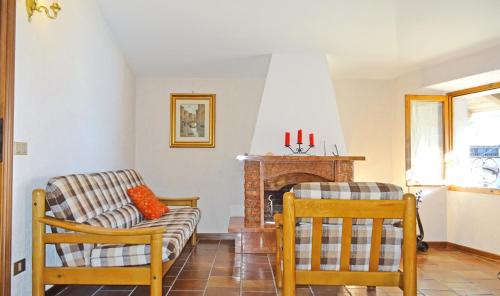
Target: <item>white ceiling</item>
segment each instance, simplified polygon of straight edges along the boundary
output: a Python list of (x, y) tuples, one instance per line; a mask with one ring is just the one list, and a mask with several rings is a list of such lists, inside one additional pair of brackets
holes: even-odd
[(338, 78), (392, 79), (404, 73), (494, 46), (500, 43), (500, 0), (279, 0), (98, 0), (105, 18), (108, 22), (119, 46), (139, 76), (213, 77), (265, 77), (270, 53), (297, 52), (319, 52), (328, 54), (333, 75)]

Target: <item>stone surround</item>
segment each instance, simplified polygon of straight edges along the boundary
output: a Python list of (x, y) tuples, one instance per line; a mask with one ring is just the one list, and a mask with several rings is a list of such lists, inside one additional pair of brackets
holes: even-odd
[(244, 156), (245, 164), (244, 170), (245, 216), (245, 227), (261, 227), (264, 223), (264, 192), (267, 191), (279, 190), (288, 185), (293, 185), (302, 182), (331, 181), (344, 182), (353, 181), (353, 161), (365, 159), (361, 156), (340, 156), (336, 157), (332, 156)]

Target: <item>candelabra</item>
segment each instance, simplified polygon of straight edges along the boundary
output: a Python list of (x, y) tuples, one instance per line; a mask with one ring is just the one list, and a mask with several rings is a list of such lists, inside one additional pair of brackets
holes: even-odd
[(306, 149), (302, 147), (302, 143), (297, 143), (298, 147), (294, 149), (294, 148), (291, 147), (291, 145), (284, 145), (291, 150), (293, 156), (294, 155), (309, 155), (308, 152), (314, 145), (309, 145), (307, 149)]

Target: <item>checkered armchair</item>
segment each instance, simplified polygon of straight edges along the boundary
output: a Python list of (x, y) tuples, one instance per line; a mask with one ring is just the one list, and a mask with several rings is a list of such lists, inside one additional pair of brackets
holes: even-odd
[[(277, 231), (277, 284), (284, 287), (284, 295), (293, 295), (295, 289), (290, 288), (292, 275), (286, 276), (287, 271), (294, 274), (293, 283), (306, 284), (358, 285), (372, 286), (385, 285), (402, 287), (400, 268), (404, 232), (409, 243), (415, 240), (415, 200), (413, 195), (408, 195), (403, 198), (403, 192), (400, 187), (390, 184), (370, 182), (315, 182), (296, 184), (284, 198), (284, 212), (275, 216)], [(414, 243), (405, 253), (410, 253), (416, 248)], [(411, 285), (407, 284), (408, 290), (411, 296)], [(410, 264), (414, 257), (407, 260)]]
[[(196, 228), (201, 216), (200, 210), (196, 207), (198, 197), (186, 198), (159, 198), (164, 204), (183, 207), (174, 208), (162, 217), (154, 220), (146, 220), (131, 201), (127, 193), (127, 189), (145, 184), (141, 176), (134, 170), (120, 170), (118, 171), (63, 176), (50, 179), (45, 190), (37, 189), (33, 193), (33, 295), (43, 295), (43, 285), (48, 284), (124, 284), (151, 285), (151, 295), (161, 295), (161, 279), (180, 254), (189, 239), (196, 244)], [(61, 268), (45, 267), (45, 247), (47, 243), (54, 244), (62, 264)], [(52, 233), (46, 233), (45, 225), (50, 226)], [(50, 212), (51, 216), (45, 215), (46, 211)]]

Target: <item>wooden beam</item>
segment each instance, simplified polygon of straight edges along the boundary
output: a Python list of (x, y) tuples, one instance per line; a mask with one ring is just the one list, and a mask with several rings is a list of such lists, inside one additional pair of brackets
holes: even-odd
[(405, 206), (404, 201), (394, 200), (384, 200), (380, 201), (368, 200), (329, 200), (325, 199), (321, 200), (315, 199), (295, 199), (296, 211), (296, 217), (327, 217), (350, 218), (390, 218), (399, 219), (403, 218)]
[(322, 222), (323, 218), (321, 218), (315, 217), (317, 218), (313, 218), (312, 238), (311, 259), (311, 270), (316, 271), (320, 271), (321, 259), (322, 234)]
[(45, 267), (43, 273), (44, 277), (43, 278), (44, 284), (69, 284), (92, 285), (122, 285), (126, 283), (128, 285), (150, 285), (151, 282), (150, 277), (150, 267), (103, 267), (99, 268), (93, 267)]
[(417, 293), (417, 276), (416, 245), (416, 222), (416, 200), (415, 195), (409, 193), (404, 195), (404, 201), (406, 205), (405, 214), (403, 225), (403, 277), (402, 286), (404, 287), (403, 292), (403, 296), (415, 296)]
[(151, 235), (125, 236), (118, 236), (98, 235), (90, 234), (68, 233), (48, 233), (43, 236), (43, 242), (47, 244), (65, 243), (82, 244), (80, 243), (109, 244), (149, 244), (151, 241)]
[(296, 210), (294, 203), (296, 201), (293, 193), (288, 192), (284, 194), (283, 205), (283, 217), (284, 219), (283, 230), (283, 286), (282, 291), (284, 296), (294, 296), (295, 294), (296, 281), (295, 244), (295, 231), (296, 219), (295, 214)]
[(345, 271), (306, 271), (296, 270), (296, 283), (300, 285), (345, 285), (368, 286), (399, 286), (400, 276), (400, 272), (367, 272)]
[(378, 271), (380, 258), (381, 243), (383, 227), (383, 219), (374, 219), (372, 229), (371, 243), (370, 252), (369, 271), (374, 272)]
[(342, 230), (341, 247), (340, 270), (343, 271), (349, 271), (350, 269), (351, 248), (352, 232), (352, 218), (345, 218), (343, 219)]
[[(166, 231), (166, 226), (159, 226), (143, 228), (109, 228), (92, 226), (84, 224), (66, 221), (47, 216), (37, 218), (37, 222), (39, 222), (51, 226), (68, 230), (80, 233), (93, 234), (97, 235), (118, 236), (127, 236), (148, 235), (161, 234)], [(34, 191), (41, 190), (39, 189)]]
[(490, 90), (500, 88), (500, 82), (495, 82), (497, 83), (492, 83), (475, 87), (470, 88), (447, 93), (447, 95), (451, 97), (455, 97), (469, 94), (481, 92)]

